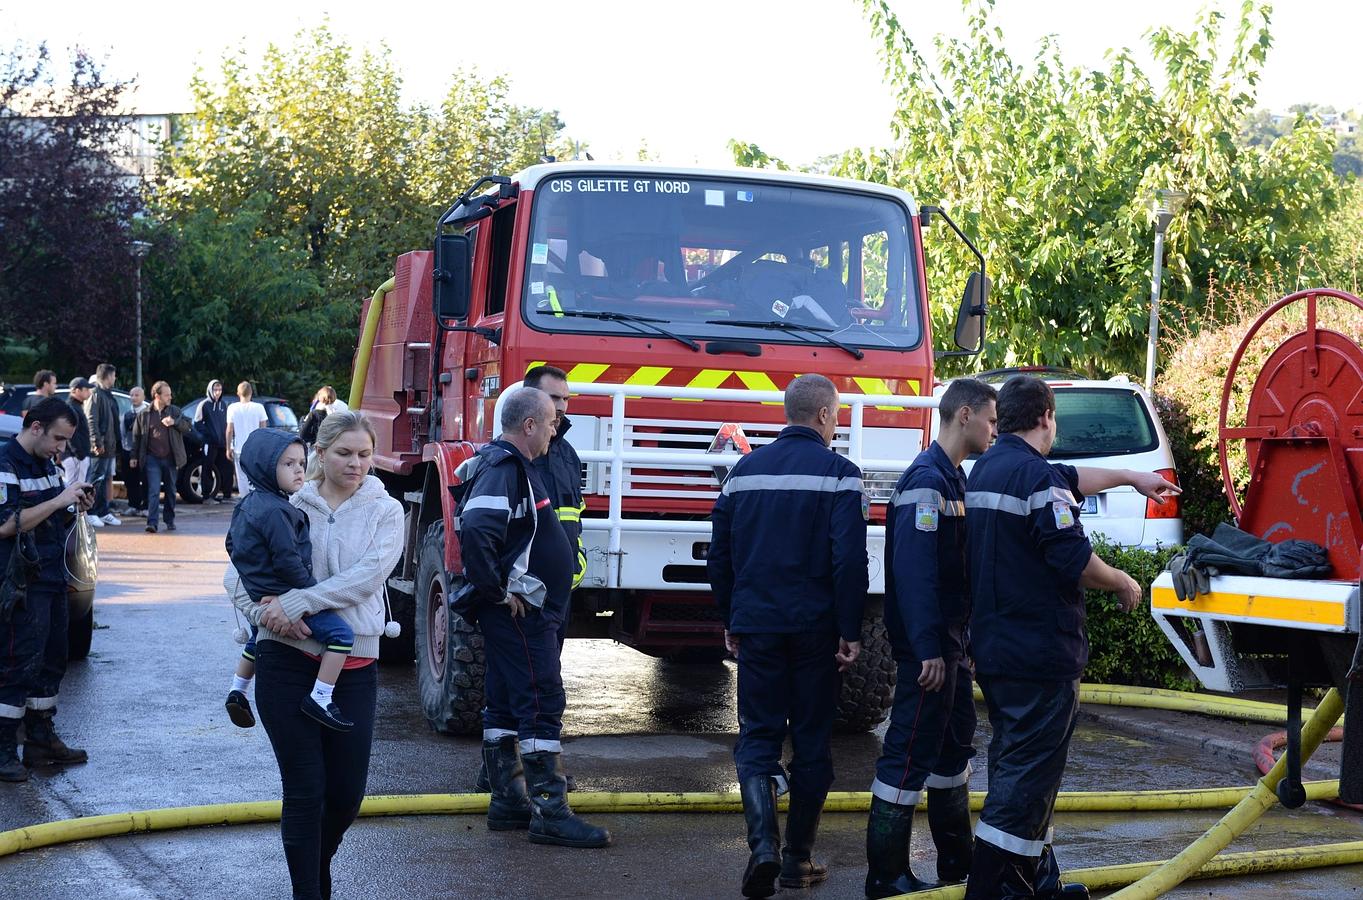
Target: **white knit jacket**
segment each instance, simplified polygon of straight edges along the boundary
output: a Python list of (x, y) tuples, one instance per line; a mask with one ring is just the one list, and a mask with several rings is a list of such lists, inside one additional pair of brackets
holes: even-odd
[[(289, 500), (309, 517), (315, 587), (290, 590), (279, 597), (280, 607), (294, 621), (305, 615), (333, 609), (350, 625), (356, 636), (351, 656), (378, 658), (380, 638), (385, 627), (384, 584), (400, 558), (403, 545), (403, 511), (400, 503), (388, 495), (380, 479), (369, 475), (357, 491), (334, 511), (321, 496), (314, 481), (309, 481)], [(224, 588), (236, 607), (254, 624), (260, 626), (261, 605), (252, 601), (240, 584), (240, 577), (229, 561), (224, 577)], [(261, 626), (257, 640), (275, 640), (318, 656), (324, 651), (323, 645), (312, 639), (298, 640), (282, 637)]]

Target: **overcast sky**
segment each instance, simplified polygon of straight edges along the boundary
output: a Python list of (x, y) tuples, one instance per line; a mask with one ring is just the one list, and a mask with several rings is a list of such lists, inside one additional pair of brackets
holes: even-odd
[[(256, 55), (268, 42), (287, 43), (295, 31), (329, 20), (333, 30), (357, 46), (389, 45), (404, 76), (409, 99), (434, 103), (460, 66), (508, 76), (518, 102), (558, 109), (572, 136), (588, 141), (596, 158), (633, 158), (643, 142), (662, 162), (726, 164), (730, 137), (757, 143), (772, 154), (800, 163), (853, 146), (885, 142), (892, 104), (875, 42), (855, 0), (581, 0), (551, 3), (545, 0), (332, 2), (248, 0), (209, 4), (145, 0), (141, 3), (0, 1), (0, 41), (47, 42), (55, 49), (81, 44), (106, 61), (111, 73), (138, 80), (137, 108), (147, 112), (187, 111), (189, 79), (198, 64), (213, 68), (225, 49), (242, 45)], [(1356, 73), (1363, 3), (1298, 0), (1280, 4), (1273, 17), (1274, 44), (1259, 92), (1260, 104), (1276, 110), (1304, 101), (1363, 108), (1363, 84)], [(1184, 0), (1144, 0), (1138, 4), (1068, 0), (997, 0), (995, 17), (1015, 58), (1030, 58), (1042, 34), (1055, 33), (1070, 65), (1099, 66), (1108, 48), (1130, 46), (1154, 73), (1142, 36), (1152, 26), (1171, 24), (1188, 31), (1199, 7)], [(901, 20), (924, 49), (936, 33), (962, 34), (965, 18), (958, 3), (891, 0)], [(1212, 5), (1234, 16), (1240, 4), (1223, 0)]]

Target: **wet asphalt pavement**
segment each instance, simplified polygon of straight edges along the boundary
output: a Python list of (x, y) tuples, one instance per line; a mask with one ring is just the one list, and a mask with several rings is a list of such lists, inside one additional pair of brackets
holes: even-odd
[[(264, 732), (232, 727), (221, 707), (237, 654), (232, 613), (220, 587), (229, 507), (182, 508), (177, 534), (144, 534), (141, 519), (100, 531), (101, 571), (93, 649), (89, 660), (70, 666), (57, 723), (70, 742), (90, 750), (90, 764), (40, 773), (24, 785), (0, 785), (0, 830), (63, 818), (160, 807), (279, 798), (278, 774)], [(349, 833), (334, 867), (337, 897), (695, 898), (734, 897), (747, 852), (740, 815), (593, 815), (615, 833), (616, 846), (602, 852), (531, 846), (521, 833), (488, 833), (479, 817), (434, 816), (360, 819)], [(735, 789), (731, 752), (735, 732), (733, 664), (676, 664), (652, 659), (607, 641), (569, 641), (563, 662), (568, 693), (564, 761), (581, 791), (706, 791)], [(256, 825), (114, 838), (34, 851), (0, 859), (0, 898), (185, 898), (286, 897), (287, 878), (276, 825)], [(1229, 723), (1191, 715), (1086, 708), (1070, 757), (1065, 790), (1176, 788), (1249, 784), (1256, 777), (1249, 754), (1267, 726)], [(369, 781), (371, 795), (472, 791), (479, 742), (433, 734), (419, 711), (412, 667), (386, 665), (380, 671), (380, 712)], [(1057, 854), (1063, 868), (1171, 857), (1219, 817), (1219, 811), (1171, 814), (1063, 814), (1057, 817)], [(1243, 879), (1191, 882), (1169, 896), (1243, 898), (1363, 898), (1363, 866)], [(1296, 846), (1363, 839), (1363, 817), (1328, 806), (1310, 803), (1298, 811), (1273, 810), (1231, 850)], [(862, 897), (864, 814), (827, 814), (823, 818), (817, 855), (831, 866), (829, 881), (807, 893), (811, 900)], [(866, 790), (879, 746), (876, 734), (836, 738), (837, 790)], [(933, 851), (921, 816), (912, 846), (919, 875), (931, 875)], [(1334, 777), (1338, 750), (1327, 745), (1308, 777)], [(982, 756), (971, 788), (985, 788)], [(982, 721), (977, 747), (987, 743), (988, 723)]]

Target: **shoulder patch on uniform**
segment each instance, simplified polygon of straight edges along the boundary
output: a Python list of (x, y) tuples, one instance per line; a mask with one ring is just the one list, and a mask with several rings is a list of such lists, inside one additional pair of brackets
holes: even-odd
[(1064, 529), (1072, 527), (1076, 524), (1076, 519), (1073, 511), (1069, 504), (1064, 501), (1057, 501), (1051, 503), (1057, 529)]
[(934, 532), (938, 529), (939, 515), (939, 510), (937, 505), (930, 503), (920, 503), (916, 503), (915, 519), (915, 528), (920, 531), (927, 532)]

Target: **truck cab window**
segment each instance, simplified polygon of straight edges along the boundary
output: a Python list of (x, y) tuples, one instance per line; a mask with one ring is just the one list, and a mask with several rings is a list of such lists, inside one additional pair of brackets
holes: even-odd
[(515, 204), (508, 204), (497, 210), (491, 218), (491, 264), (484, 316), (493, 316), (501, 313), (505, 310), (506, 293), (509, 276), (515, 215)]

